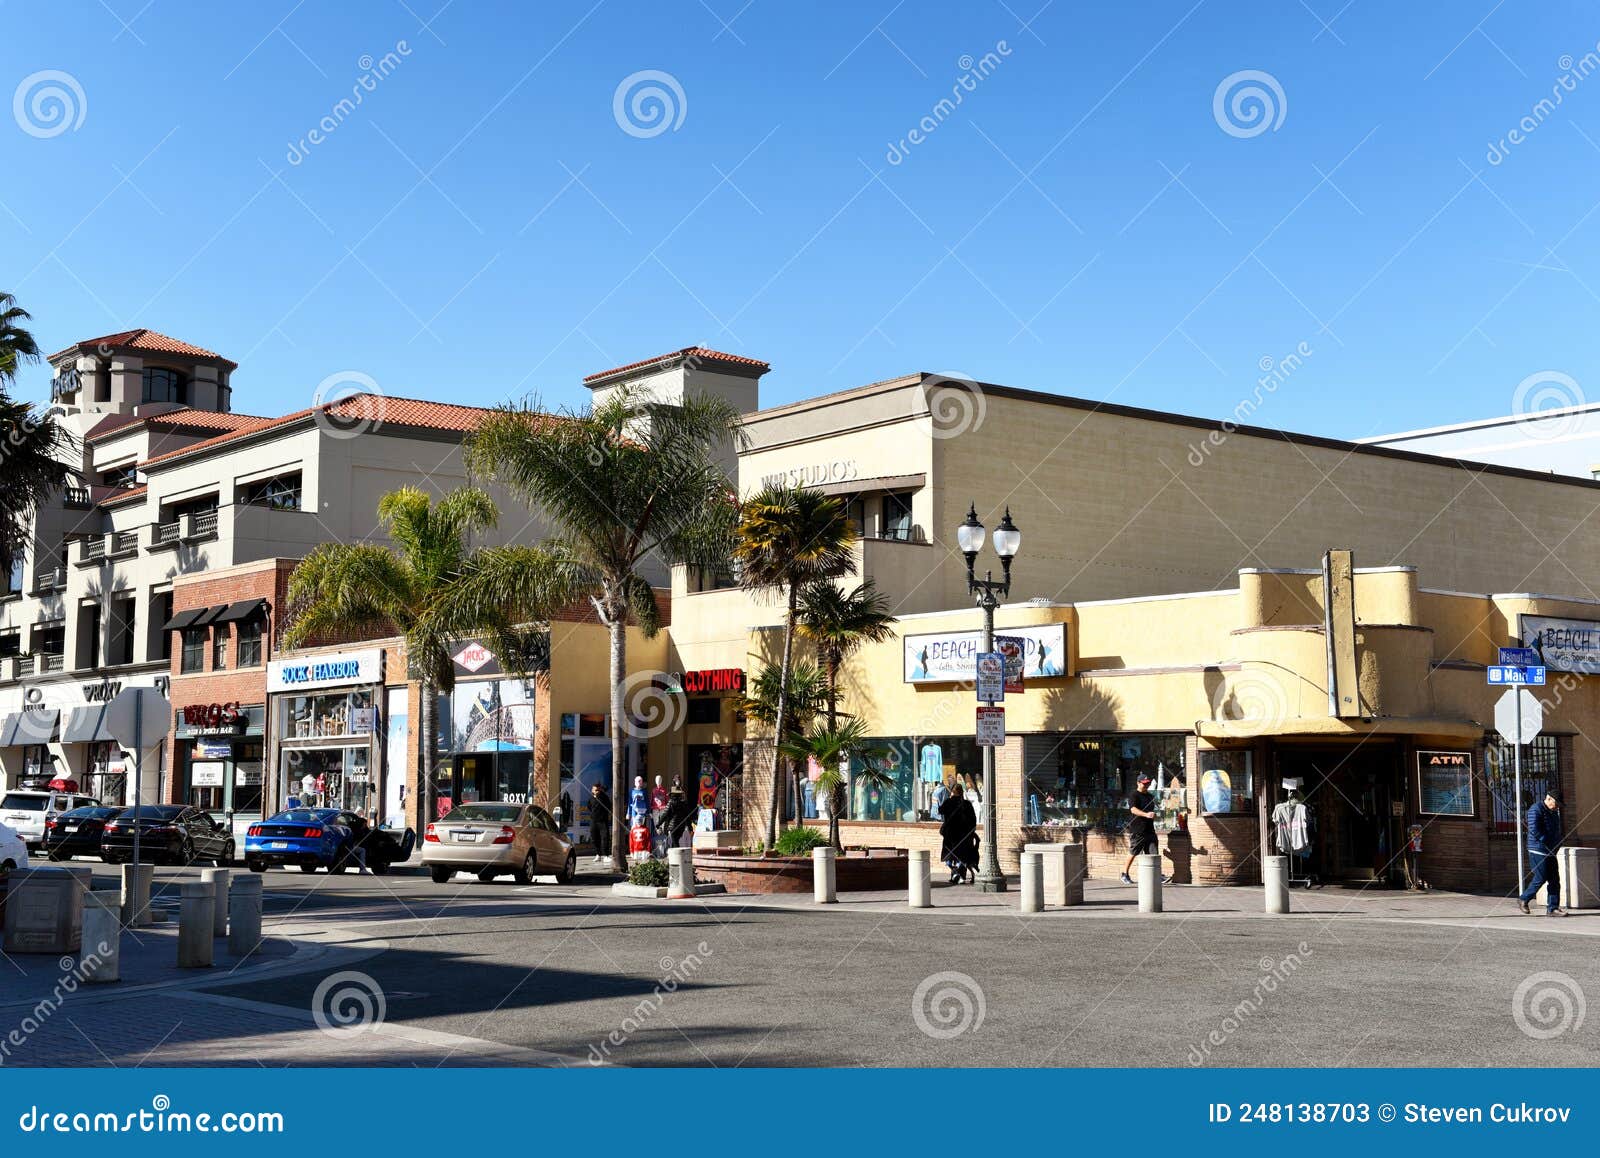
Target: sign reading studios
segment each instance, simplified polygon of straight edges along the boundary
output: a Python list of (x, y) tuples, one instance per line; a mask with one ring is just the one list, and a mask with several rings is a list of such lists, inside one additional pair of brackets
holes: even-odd
[(328, 654), (302, 658), (278, 660), (268, 664), (267, 691), (276, 693), (343, 685), (368, 685), (381, 683), (383, 679), (383, 653), (381, 649), (368, 649), (360, 651)]
[(854, 459), (836, 459), (798, 466), (761, 476), (762, 487), (784, 485), (795, 488), (853, 481), (859, 477), (858, 462)]
[[(977, 656), (981, 650), (982, 633), (976, 630), (910, 635), (903, 638), (903, 660), (904, 682), (911, 683), (969, 682), (975, 680)], [(1025, 679), (1060, 677), (1066, 673), (1066, 625), (1061, 623), (1001, 628), (996, 634), (1023, 641), (1023, 675)]]
[(1600, 621), (1526, 615), (1519, 615), (1519, 632), (1524, 646), (1532, 648), (1540, 655), (1540, 663), (1552, 670), (1582, 674), (1600, 674)]

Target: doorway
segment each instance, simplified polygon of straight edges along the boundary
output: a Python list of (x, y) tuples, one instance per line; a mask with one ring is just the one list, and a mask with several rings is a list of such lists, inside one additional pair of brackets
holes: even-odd
[(1285, 780), (1300, 780), (1299, 797), (1306, 805), (1311, 849), (1303, 868), (1323, 881), (1356, 885), (1403, 885), (1403, 870), (1396, 855), (1404, 802), (1400, 765), (1401, 752), (1397, 744), (1370, 742), (1338, 748), (1279, 745), (1275, 752), (1276, 773), (1272, 787), (1274, 805), (1286, 799)]

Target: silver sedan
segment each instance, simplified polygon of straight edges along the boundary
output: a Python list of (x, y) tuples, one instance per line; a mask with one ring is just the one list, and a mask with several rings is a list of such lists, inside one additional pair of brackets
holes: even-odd
[(547, 813), (537, 805), (506, 802), (475, 802), (458, 805), (443, 818), (427, 825), (422, 845), (422, 861), (436, 883), (445, 883), (458, 871), (475, 872), (481, 881), (488, 882), (501, 875), (512, 875), (519, 884), (529, 884), (535, 875), (554, 874), (560, 884), (571, 883), (577, 869), (574, 847)]

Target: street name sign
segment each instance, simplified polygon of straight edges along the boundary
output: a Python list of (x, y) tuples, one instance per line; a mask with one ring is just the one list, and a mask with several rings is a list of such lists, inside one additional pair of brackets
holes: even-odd
[(1492, 665), (1487, 667), (1487, 682), (1491, 685), (1522, 686), (1544, 686), (1547, 681), (1547, 668), (1543, 666), (1524, 666)]

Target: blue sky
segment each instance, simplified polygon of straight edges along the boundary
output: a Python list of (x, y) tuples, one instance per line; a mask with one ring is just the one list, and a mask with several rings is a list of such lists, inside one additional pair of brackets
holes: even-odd
[[(1065, 0), (809, 3), (733, 0), (500, 4), (431, 0), (200, 5), (168, 0), (10, 1), (0, 59), (0, 97), (46, 69), (70, 74), (71, 128), (29, 109), (0, 119), (11, 178), (0, 185), (0, 286), (18, 294), (48, 347), (142, 324), (236, 358), (236, 409), (275, 414), (307, 404), (328, 375), (359, 370), (390, 394), (487, 403), (532, 392), (557, 405), (583, 402), (582, 374), (696, 343), (770, 360), (763, 401), (774, 404), (918, 369), (1216, 417), (1254, 393), (1264, 360), (1310, 351), (1255, 416), (1262, 425), (1351, 437), (1510, 412), (1519, 381), (1555, 369), (1600, 400), (1600, 74), (1579, 76), (1600, 38), (1600, 16), (1587, 4), (1305, 2), (1070, 4)], [(673, 128), (618, 123), (613, 100), (625, 77), (652, 70), (672, 77)], [(1225, 78), (1250, 69), (1272, 78), (1273, 128), (1217, 120), (1213, 99)], [(952, 110), (934, 108), (986, 54), (992, 63)], [(347, 114), (332, 112), (387, 53), (392, 63)], [(1489, 150), (1529, 115), (1536, 126), (1491, 164)], [(936, 127), (890, 162), (889, 151), (930, 115)], [(326, 116), (337, 122), (319, 143), (299, 145)], [(25, 393), (41, 394), (45, 373), (26, 373)], [(1532, 111), (1560, 88), (1560, 106)]]

